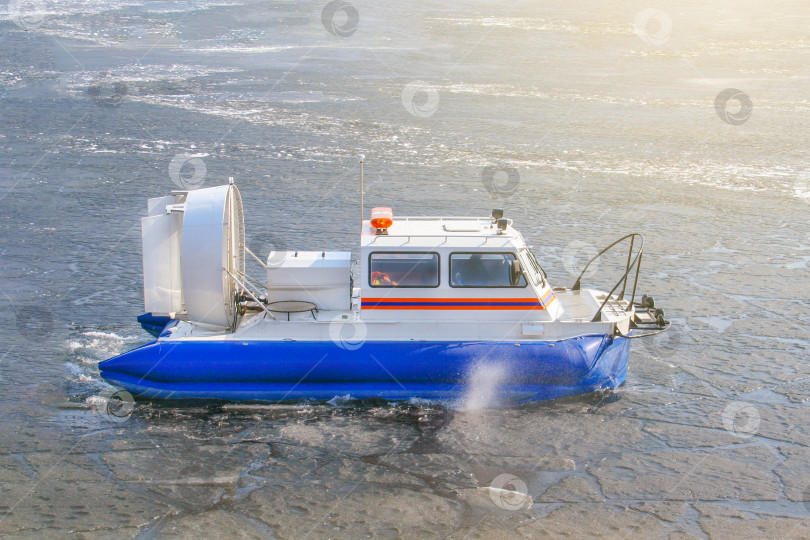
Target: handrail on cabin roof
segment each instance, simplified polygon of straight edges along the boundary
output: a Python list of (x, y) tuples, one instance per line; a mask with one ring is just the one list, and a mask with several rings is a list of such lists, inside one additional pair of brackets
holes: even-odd
[(406, 233), (398, 234), (392, 234), (379, 235), (374, 235), (370, 243), (374, 243), (379, 239), (402, 238), (408, 238), (410, 243), (410, 238), (433, 238), (437, 239), (444, 238), (444, 243), (447, 243), (449, 238), (474, 238), (483, 239), (485, 243), (490, 240), (499, 238), (508, 239), (512, 239), (519, 238), (519, 236), (507, 234), (497, 235), (465, 234), (410, 234)]

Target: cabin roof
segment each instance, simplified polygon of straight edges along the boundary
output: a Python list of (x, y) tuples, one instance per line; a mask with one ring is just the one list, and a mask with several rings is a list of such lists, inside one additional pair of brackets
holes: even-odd
[(368, 221), (363, 222), (361, 241), (362, 247), (399, 247), (408, 249), (446, 247), (493, 249), (501, 249), (515, 246), (515, 241), (521, 237), (510, 224), (505, 231), (500, 231), (490, 217), (421, 217), (395, 216), (392, 224), (388, 229), (388, 234), (378, 234)]

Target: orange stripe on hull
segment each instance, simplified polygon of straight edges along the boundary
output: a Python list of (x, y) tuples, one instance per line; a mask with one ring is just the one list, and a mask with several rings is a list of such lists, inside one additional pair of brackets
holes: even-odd
[[(545, 310), (547, 306), (557, 298), (553, 291), (549, 291), (541, 301), (536, 298), (511, 298), (507, 297), (491, 298), (405, 298), (398, 297), (368, 298), (361, 298), (361, 309), (408, 310)], [(504, 304), (510, 305), (480, 305), (485, 303)], [(448, 303), (453, 305), (438, 305)]]
[(545, 308), (539, 305), (535, 306), (426, 306), (422, 305), (406, 306), (397, 306), (378, 305), (374, 306), (362, 306), (362, 309), (404, 310), (544, 310)]
[(459, 303), (464, 302), (472, 303), (489, 302), (515, 302), (538, 303), (538, 298), (510, 298), (506, 297), (494, 298), (413, 298), (388, 297), (382, 298), (362, 298), (362, 302), (455, 302)]

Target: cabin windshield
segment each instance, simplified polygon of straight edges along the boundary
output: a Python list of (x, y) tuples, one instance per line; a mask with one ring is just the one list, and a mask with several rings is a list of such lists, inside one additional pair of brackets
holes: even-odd
[(516, 256), (512, 253), (453, 253), (450, 257), (450, 263), (451, 287), (526, 287), (526, 280), (521, 275), (519, 285), (512, 285), (510, 265)]
[(439, 287), (439, 255), (435, 253), (403, 253), (377, 252), (370, 255), (369, 286), (374, 287)]
[(527, 257), (530, 263), (530, 271), (534, 279), (533, 280), (535, 285), (544, 285), (545, 283), (546, 273), (542, 268), (531, 250), (527, 248), (525, 251)]

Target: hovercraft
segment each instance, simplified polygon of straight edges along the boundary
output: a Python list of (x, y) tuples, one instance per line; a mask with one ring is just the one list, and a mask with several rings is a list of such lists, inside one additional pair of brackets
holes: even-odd
[[(570, 288), (552, 287), (546, 272), (511, 220), (499, 209), (484, 217), (400, 217), (387, 208), (374, 208), (370, 220), (361, 220), (359, 257), (354, 268), (350, 251), (274, 251), (260, 258), (246, 247), (241, 195), (232, 181), (227, 185), (179, 192), (149, 200), (142, 227), (145, 314), (137, 319), (156, 340), (98, 364), (102, 378), (138, 398), (279, 401), (305, 399), (326, 400), (335, 397), (444, 400), (462, 398), (478, 375), (483, 372), (497, 399), (510, 402), (543, 400), (618, 387), (625, 381), (631, 340), (663, 331), (669, 325), (651, 297), (635, 298), (643, 250), (643, 237), (635, 232), (615, 241), (585, 265), (583, 276), (594, 261), (615, 246), (630, 245), (623, 275), (609, 292), (581, 287), (582, 274)], [(245, 274), (246, 257), (254, 257), (267, 273), (259, 279)]]

